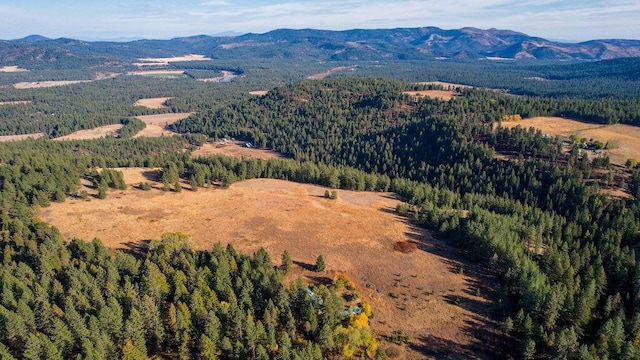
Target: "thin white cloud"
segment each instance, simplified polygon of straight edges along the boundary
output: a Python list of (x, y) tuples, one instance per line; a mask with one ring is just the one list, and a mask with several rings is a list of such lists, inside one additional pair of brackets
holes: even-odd
[(640, 0), (486, 0), (480, 1), (458, 0), (331, 0), (321, 1), (299, 0), (188, 0), (179, 2), (164, 0), (134, 2), (122, 0), (114, 0), (108, 4), (94, 0), (79, 3), (61, 0), (64, 4), (49, 5), (47, 10), (35, 9), (16, 0), (3, 0), (0, 13), (7, 14), (0, 25), (0, 38), (13, 34), (43, 33), (48, 36), (69, 36), (88, 35), (104, 37), (139, 36), (161, 38), (228, 31), (245, 32), (264, 32), (279, 28), (311, 28), (340, 30), (358, 28), (381, 28), (435, 26), (447, 29), (466, 27), (510, 29), (541, 37), (583, 40), (594, 38), (638, 38), (640, 34)]

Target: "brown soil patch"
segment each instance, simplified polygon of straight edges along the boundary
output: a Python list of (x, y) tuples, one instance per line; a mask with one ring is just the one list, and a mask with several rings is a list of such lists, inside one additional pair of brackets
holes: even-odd
[(615, 164), (622, 165), (630, 158), (640, 159), (640, 127), (621, 124), (607, 125), (583, 122), (576, 120), (568, 119), (557, 117), (535, 117), (517, 122), (503, 122), (502, 126), (511, 128), (519, 125), (524, 128), (532, 127), (541, 130), (543, 133), (555, 136), (567, 137), (573, 134), (580, 138), (594, 139), (604, 143), (610, 141), (614, 141), (618, 143), (618, 148), (610, 150), (601, 151), (609, 156), (611, 163)]
[(11, 105), (24, 104), (28, 104), (33, 102), (31, 101), (8, 101), (6, 102), (0, 102), (0, 106), (5, 105)]
[(45, 88), (50, 87), (62, 86), (80, 83), (92, 82), (94, 80), (72, 80), (70, 81), (51, 81), (29, 82), (22, 82), (12, 85), (17, 89)]
[(113, 137), (117, 136), (118, 132), (123, 126), (122, 124), (112, 124), (90, 129), (77, 131), (68, 135), (59, 137), (52, 140), (79, 140), (94, 139), (106, 137)]
[(196, 150), (192, 152), (192, 156), (196, 157), (199, 156), (204, 156), (218, 154), (240, 158), (246, 157), (249, 158), (257, 158), (266, 160), (276, 158), (280, 158), (284, 157), (283, 155), (274, 151), (256, 148), (249, 148), (242, 146), (244, 142), (227, 142), (223, 144), (219, 143), (206, 143), (204, 144)]
[(29, 70), (21, 68), (20, 68), (17, 66), (4, 66), (0, 67), (0, 72), (14, 73), (17, 72), (28, 72)]
[(11, 135), (8, 135), (0, 136), (0, 142), (14, 141), (23, 140), (29, 138), (38, 138), (46, 136), (46, 134), (42, 133), (33, 133), (29, 134)]
[[(157, 190), (143, 191), (138, 189), (112, 190), (104, 200), (67, 199), (65, 203), (54, 203), (41, 211), (40, 216), (58, 228), (67, 240), (77, 237), (88, 240), (98, 236), (107, 246), (121, 248), (136, 247), (141, 240), (160, 238), (161, 233), (180, 231), (191, 235), (195, 248), (210, 249), (215, 242), (231, 243), (240, 251), (251, 253), (263, 247), (278, 264), (281, 253), (287, 248), (297, 266), (293, 271), (313, 281), (327, 281), (334, 271), (343, 271), (354, 281), (362, 300), (371, 303), (375, 313), (371, 326), (378, 335), (388, 335), (394, 330), (401, 329), (411, 337), (412, 346), (400, 349), (404, 359), (446, 356), (474, 358), (485, 342), (475, 338), (471, 328), (489, 331), (494, 327), (485, 315), (490, 307), (489, 301), (473, 294), (478, 280), (468, 275), (471, 268), (465, 266), (464, 273), (457, 271), (462, 265), (445, 242), (434, 239), (427, 231), (415, 228), (392, 212), (398, 202), (393, 194), (356, 192), (338, 190), (338, 200), (330, 200), (323, 197), (325, 188), (276, 180), (258, 179), (234, 184), (227, 189), (200, 189), (196, 192), (184, 190), (180, 193)], [(417, 241), (421, 250), (406, 254), (393, 251), (394, 242)], [(323, 273), (308, 272), (319, 253), (323, 255), (327, 265), (327, 271)], [(127, 183), (139, 183), (139, 175), (133, 180), (128, 172), (125, 176)]]
[(307, 76), (307, 79), (317, 80), (326, 78), (327, 77), (335, 73), (347, 70), (351, 70), (355, 69), (355, 66), (348, 67), (344, 66), (340, 67), (336, 67), (324, 72)]
[(260, 90), (258, 91), (250, 91), (249, 93), (250, 95), (263, 96), (267, 94), (269, 92), (265, 90)]
[(168, 114), (146, 115), (135, 117), (146, 123), (146, 127), (133, 137), (151, 137), (170, 136), (175, 135), (175, 133), (166, 129), (166, 126), (193, 114), (195, 113), (166, 113)]
[(148, 108), (153, 109), (167, 108), (167, 106), (163, 104), (168, 100), (172, 98), (170, 97), (159, 97), (155, 98), (147, 98), (141, 99), (135, 102), (133, 106), (140, 106)]
[(460, 95), (454, 91), (446, 90), (425, 90), (421, 91), (407, 91), (402, 94), (407, 94), (412, 96), (415, 98), (419, 98), (426, 97), (438, 99), (447, 101)]

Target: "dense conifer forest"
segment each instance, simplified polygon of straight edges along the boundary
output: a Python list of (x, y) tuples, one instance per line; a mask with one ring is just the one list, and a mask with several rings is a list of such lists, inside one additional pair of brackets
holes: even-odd
[[(72, 197), (82, 197), (81, 178), (92, 183), (100, 197), (109, 196), (109, 189), (126, 187), (117, 167), (160, 167), (167, 190), (181, 178), (195, 189), (202, 186), (223, 186), (249, 178), (276, 178), (342, 189), (397, 192), (408, 204), (400, 213), (458, 247), (469, 260), (484, 265), (500, 278), (494, 309), (506, 344), (496, 358), (557, 359), (632, 359), (640, 356), (639, 269), (635, 260), (640, 226), (640, 171), (637, 167), (613, 168), (607, 158), (591, 161), (575, 147), (566, 153), (557, 139), (533, 130), (498, 128), (505, 116), (564, 116), (592, 122), (640, 125), (640, 107), (634, 75), (626, 70), (638, 60), (617, 60), (593, 64), (548, 65), (468, 64), (456, 61), (418, 71), (411, 63), (361, 64), (352, 78), (297, 82), (308, 69), (318, 70), (318, 64), (283, 75), (286, 71), (254, 63), (191, 66), (192, 76), (181, 79), (122, 77), (56, 88), (23, 90), (0, 88), (0, 101), (28, 101), (32, 103), (0, 106), (0, 134), (43, 132), (52, 137), (106, 124), (123, 123), (120, 138), (57, 142), (44, 139), (0, 143), (0, 357), (8, 359), (199, 358), (259, 359), (384, 358), (384, 351), (369, 329), (366, 314), (346, 316), (336, 286), (308, 288), (302, 281), (285, 281), (287, 267), (277, 268), (264, 250), (248, 256), (218, 245), (208, 251), (193, 250), (185, 234), (170, 233), (150, 243), (146, 252), (131, 253), (106, 249), (98, 239), (64, 241), (58, 230), (36, 218), (36, 209)], [(222, 156), (192, 157), (189, 152), (206, 141), (227, 137), (245, 140), (288, 156), (280, 160), (236, 159)], [(198, 111), (170, 128), (186, 135), (151, 139), (131, 137), (145, 125), (131, 117), (147, 113)], [(459, 88), (451, 101), (416, 97), (403, 93), (439, 87), (364, 77), (393, 77), (405, 80), (445, 80), (509, 91)], [(239, 74), (232, 84), (204, 84), (194, 79), (224, 69)], [(170, 96), (167, 109), (152, 110), (132, 105), (138, 98)], [(613, 198), (604, 191), (614, 185), (630, 194), (628, 198)], [(248, 96), (248, 90), (271, 89), (265, 96)]]

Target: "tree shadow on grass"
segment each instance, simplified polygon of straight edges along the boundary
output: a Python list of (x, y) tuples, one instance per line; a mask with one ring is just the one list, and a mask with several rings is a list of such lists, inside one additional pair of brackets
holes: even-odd
[(489, 262), (480, 263), (469, 260), (474, 258), (469, 249), (463, 249), (455, 247), (446, 240), (434, 237), (432, 232), (416, 225), (409, 217), (401, 216), (391, 209), (380, 209), (380, 211), (397, 215), (397, 220), (403, 222), (407, 227), (405, 234), (407, 241), (415, 245), (419, 251), (423, 251), (438, 256), (447, 265), (448, 271), (464, 276), (465, 287), (461, 293), (445, 295), (444, 300), (449, 304), (463, 308), (469, 313), (462, 330), (469, 340), (468, 344), (461, 344), (429, 334), (423, 337), (411, 340), (410, 347), (422, 354), (440, 359), (492, 359), (509, 358), (508, 354), (512, 352), (508, 347), (509, 340), (499, 329), (500, 309), (495, 300), (499, 298), (496, 290), (498, 286), (500, 269), (493, 268)]
[(311, 264), (299, 261), (294, 260), (293, 263), (298, 266), (308, 271), (315, 271), (315, 264)]
[(123, 251), (132, 255), (137, 258), (144, 258), (148, 251), (151, 240), (142, 240), (138, 241), (130, 241), (123, 244), (124, 246)]

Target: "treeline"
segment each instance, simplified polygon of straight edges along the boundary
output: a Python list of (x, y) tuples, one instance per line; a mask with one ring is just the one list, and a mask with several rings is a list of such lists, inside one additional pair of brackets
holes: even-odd
[[(415, 220), (434, 229), (472, 254), (474, 259), (500, 270), (503, 279), (499, 302), (504, 321), (503, 330), (515, 345), (504, 351), (521, 358), (633, 358), (639, 349), (635, 340), (640, 334), (637, 281), (638, 271), (633, 248), (638, 242), (640, 208), (637, 197), (626, 200), (612, 200), (600, 190), (606, 183), (602, 174), (636, 194), (638, 174), (630, 184), (622, 176), (614, 174), (606, 162), (592, 163), (576, 149), (565, 155), (555, 139), (546, 138), (541, 132), (517, 128), (494, 130), (491, 123), (503, 115), (536, 111), (558, 111), (556, 100), (511, 97), (488, 91), (473, 90), (463, 91), (463, 96), (448, 102), (428, 99), (416, 100), (401, 94), (406, 85), (382, 80), (329, 80), (289, 85), (274, 89), (262, 98), (242, 101), (176, 123), (175, 128), (182, 131), (203, 132), (213, 137), (234, 136), (289, 154), (300, 163), (284, 174), (273, 167), (277, 162), (262, 163), (249, 161), (226, 164), (222, 159), (195, 160), (195, 165), (185, 166), (187, 178), (198, 174), (225, 182), (236, 176), (244, 179), (249, 174), (296, 179), (305, 178), (305, 173), (320, 184), (343, 186), (343, 181), (326, 182), (332, 168), (357, 168), (364, 173), (354, 175), (358, 189), (377, 189), (378, 179), (390, 178), (389, 189), (405, 197), (412, 205)], [(494, 158), (495, 148), (520, 152), (518, 159), (505, 161)], [(327, 164), (323, 170), (313, 162)]]
[(81, 176), (92, 181), (102, 198), (108, 187), (123, 189), (126, 185), (121, 172), (110, 168), (122, 166), (157, 166), (189, 163), (189, 155), (182, 151), (189, 141), (203, 140), (195, 136), (185, 139), (175, 137), (148, 139), (106, 139), (70, 142), (54, 142), (42, 139), (0, 144), (0, 249), (0, 356), (4, 359), (143, 359), (156, 355), (173, 358), (228, 359), (321, 359), (339, 356), (348, 357), (381, 358), (385, 356), (369, 329), (367, 313), (345, 317), (343, 306), (334, 289), (322, 286), (309, 289), (300, 280), (285, 287), (283, 281), (284, 269), (277, 269), (263, 249), (251, 257), (238, 253), (229, 245), (225, 250), (218, 244), (209, 252), (195, 252), (184, 234), (167, 234), (159, 241), (151, 242), (147, 251), (138, 258), (120, 251), (111, 252), (96, 239), (91, 243), (75, 240), (66, 245), (57, 230), (36, 219), (30, 206), (45, 206), (51, 201), (64, 201), (66, 196), (77, 196)]

